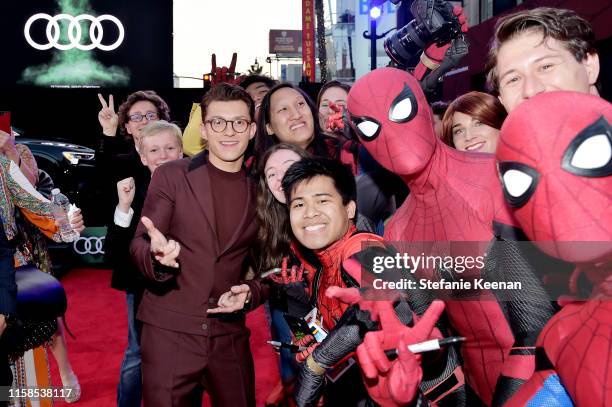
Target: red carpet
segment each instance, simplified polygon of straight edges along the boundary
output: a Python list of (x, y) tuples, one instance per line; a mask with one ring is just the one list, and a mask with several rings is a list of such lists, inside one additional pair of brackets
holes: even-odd
[[(124, 294), (110, 288), (110, 271), (97, 269), (75, 269), (61, 279), (68, 296), (69, 307), (66, 318), (68, 325), (77, 339), (67, 338), (70, 362), (79, 378), (82, 389), (82, 396), (80, 401), (74, 405), (82, 407), (96, 407), (115, 406), (119, 368), (127, 340), (127, 320)], [(270, 339), (269, 326), (262, 306), (256, 310), (248, 314), (247, 323), (252, 332), (251, 343), (256, 373), (256, 387), (257, 405), (262, 406), (265, 398), (279, 380), (277, 356), (265, 341)], [(53, 386), (61, 386), (61, 381), (53, 358), (49, 351)], [(69, 406), (62, 399), (55, 406)]]

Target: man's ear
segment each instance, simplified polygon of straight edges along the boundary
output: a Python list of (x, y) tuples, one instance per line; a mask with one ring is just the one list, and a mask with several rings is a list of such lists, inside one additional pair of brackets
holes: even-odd
[(144, 166), (147, 166), (148, 165), (147, 162), (145, 155), (139, 152), (139, 154), (141, 161)]
[(256, 126), (254, 122), (252, 122), (249, 126), (249, 140), (253, 139), (255, 137), (256, 131)]
[(355, 201), (351, 200), (346, 206), (349, 219), (355, 221), (356, 213), (356, 205)]
[(600, 66), (599, 57), (597, 53), (589, 53), (586, 57), (582, 62), (582, 63), (586, 70), (590, 86), (594, 87), (597, 81), (599, 74), (600, 70)]
[(272, 135), (274, 135), (274, 132), (272, 128), (269, 124), (266, 124), (266, 130), (267, 134), (271, 136)]
[(205, 123), (201, 123), (200, 126), (201, 137), (204, 141), (208, 141), (208, 137), (206, 125)]

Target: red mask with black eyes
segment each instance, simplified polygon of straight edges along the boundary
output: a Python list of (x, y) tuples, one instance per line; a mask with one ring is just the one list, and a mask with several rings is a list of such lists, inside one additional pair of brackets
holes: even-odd
[(352, 87), (348, 97), (347, 106), (352, 126), (360, 141), (377, 162), (398, 175), (412, 175), (421, 171), (428, 163), (435, 149), (436, 137), (433, 128), (433, 118), (431, 110), (417, 80), (405, 71), (393, 68), (382, 68), (371, 72), (358, 80)]
[[(601, 261), (612, 255), (612, 105), (599, 97), (571, 92), (551, 92), (539, 95), (521, 104), (506, 120), (501, 130), (496, 156), (506, 201), (513, 207), (516, 219), (528, 237), (548, 254), (575, 263)], [(605, 242), (589, 244), (577, 244), (568, 242)]]

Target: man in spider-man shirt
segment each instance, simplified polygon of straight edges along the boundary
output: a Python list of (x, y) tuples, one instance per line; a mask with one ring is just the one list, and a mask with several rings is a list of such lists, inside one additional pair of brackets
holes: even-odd
[(493, 42), (490, 50), (486, 68), (488, 81), (492, 90), (498, 94), (501, 102), (509, 113), (524, 101), (540, 93), (558, 90), (567, 90), (598, 95), (597, 82), (600, 68), (599, 59), (595, 46), (595, 36), (589, 23), (573, 11), (562, 9), (541, 7), (530, 10), (525, 10), (500, 18), (497, 23)]
[[(311, 304), (315, 306), (322, 317), (324, 327), (331, 332), (306, 359), (296, 393), (298, 405), (309, 405), (319, 394), (324, 382), (323, 377), (325, 369), (336, 365), (341, 359), (355, 351), (367, 332), (378, 328), (371, 318), (375, 317), (345, 298), (331, 294), (330, 288), (359, 287), (368, 276), (361, 273), (361, 266), (353, 267), (350, 261), (363, 259), (368, 250), (373, 248), (384, 250), (381, 236), (358, 231), (354, 225), (356, 210), (355, 200), (356, 186), (350, 168), (336, 161), (318, 158), (307, 158), (294, 163), (285, 173), (282, 184), (288, 202), (292, 232), (297, 240), (306, 248), (314, 251), (323, 267), (310, 280)], [(360, 370), (353, 368), (325, 390), (325, 405), (355, 405), (368, 397), (374, 398), (377, 403), (384, 405), (382, 396), (378, 391), (378, 384), (366, 381), (363, 387)], [(387, 304), (387, 310), (398, 324), (412, 324), (412, 307), (420, 305), (413, 303), (380, 301)], [(437, 384), (441, 383), (454, 371), (458, 363), (454, 354), (442, 357), (444, 368), (439, 372), (429, 365), (429, 374)], [(433, 324), (421, 327), (427, 338), (433, 328)]]
[(360, 270), (350, 273), (341, 268), (342, 262), (349, 257), (362, 249), (362, 241), (382, 241), (382, 237), (369, 233), (360, 233), (354, 224), (356, 213), (356, 190), (354, 178), (349, 169), (338, 161), (311, 158), (299, 160), (290, 167), (283, 178), (283, 188), (287, 196), (292, 231), (296, 239), (305, 247), (315, 252), (323, 267), (311, 280), (311, 296), (322, 317), (324, 329), (331, 330), (348, 306), (336, 299), (330, 299), (325, 296), (326, 289), (331, 286), (348, 287), (359, 287), (361, 279)]
[[(351, 270), (351, 274), (342, 268), (342, 262), (362, 249), (362, 243), (366, 241), (381, 241), (382, 237), (369, 233), (359, 233), (354, 224), (356, 213), (356, 185), (350, 169), (337, 161), (314, 158), (307, 158), (294, 163), (285, 174), (282, 185), (286, 195), (290, 214), (291, 228), (296, 239), (306, 248), (314, 251), (322, 266), (310, 281), (311, 305), (317, 308), (324, 327), (328, 331), (333, 329), (346, 310), (348, 305), (335, 298), (330, 298), (325, 295), (326, 289), (332, 286), (347, 287), (359, 287), (361, 280), (360, 269)], [(355, 391), (356, 384), (360, 381), (359, 369), (352, 369), (350, 373), (345, 375), (341, 380), (353, 386), (355, 401), (366, 397), (363, 385), (360, 391)], [(336, 402), (351, 405), (346, 391), (341, 391), (340, 381), (333, 389), (326, 392), (326, 402), (330, 405), (334, 405), (334, 393), (340, 398)]]

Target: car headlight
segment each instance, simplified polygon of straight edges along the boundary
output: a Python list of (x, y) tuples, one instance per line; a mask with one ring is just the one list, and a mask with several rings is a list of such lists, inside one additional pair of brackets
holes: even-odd
[(95, 154), (93, 153), (89, 153), (77, 152), (69, 151), (65, 151), (61, 153), (72, 165), (76, 165), (78, 164), (80, 160), (85, 160), (85, 161), (94, 159)]

